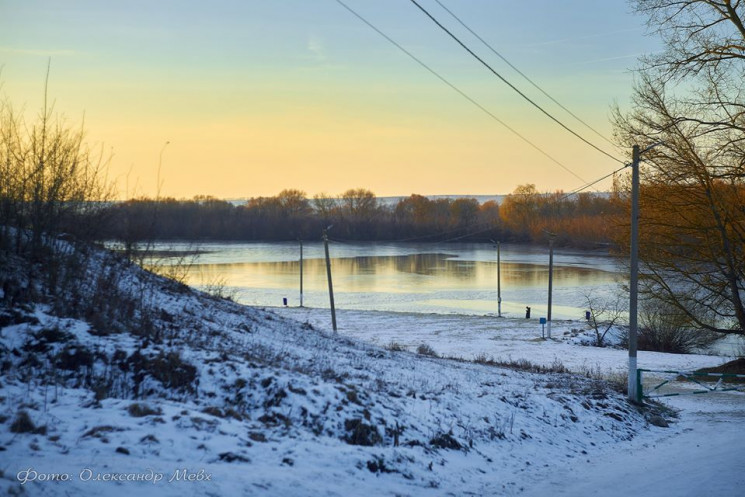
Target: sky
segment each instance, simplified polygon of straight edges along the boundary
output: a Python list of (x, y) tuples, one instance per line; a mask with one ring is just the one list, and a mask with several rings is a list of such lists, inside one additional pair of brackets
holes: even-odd
[[(453, 40), (409, 0), (342, 0), (345, 4), (462, 92), (457, 92), (345, 8), (338, 0), (218, 0), (211, 2), (184, 0), (105, 2), (95, 0), (0, 0), (0, 86), (5, 98), (26, 111), (31, 122), (43, 104), (45, 76), (51, 59), (48, 92), (55, 109), (75, 128), (84, 123), (88, 145), (111, 157), (107, 171), (121, 198), (154, 194), (183, 198), (209, 194), (223, 199), (274, 195), (286, 188), (335, 195), (351, 188), (368, 188), (379, 196), (410, 195), (492, 195), (510, 193), (520, 184), (534, 183), (539, 191), (574, 190), (622, 166), (578, 139), (518, 95)], [(531, 2), (499, 0), (417, 0), (425, 8), (497, 72), (567, 126), (623, 163), (631, 153), (609, 144), (613, 129), (609, 119), (613, 104), (628, 108), (638, 56), (659, 49), (657, 39), (646, 34), (645, 19), (633, 14), (626, 0), (538, 0)], [(543, 95), (454, 19), (443, 6), (554, 98), (591, 126), (590, 130)]]

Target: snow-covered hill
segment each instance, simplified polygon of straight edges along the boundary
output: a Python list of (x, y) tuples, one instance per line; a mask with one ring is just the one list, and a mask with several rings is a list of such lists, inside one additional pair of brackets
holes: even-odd
[(0, 488), (11, 495), (345, 495), (514, 495), (550, 466), (578, 467), (636, 436), (662, 429), (647, 422), (660, 414), (629, 405), (622, 394), (601, 381), (565, 373), (537, 373), (386, 349), (316, 329), (312, 324), (217, 299), (146, 272), (106, 252), (95, 251), (86, 258), (85, 272), (69, 295), (38, 296), (25, 303), (4, 291), (0, 311)]

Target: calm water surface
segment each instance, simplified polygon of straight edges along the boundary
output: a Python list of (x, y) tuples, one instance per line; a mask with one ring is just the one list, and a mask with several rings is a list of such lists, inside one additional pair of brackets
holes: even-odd
[[(346, 243), (330, 242), (330, 250), (335, 303), (338, 308), (429, 313), (497, 314), (497, 273), (496, 250), (491, 244), (414, 244)], [(207, 243), (198, 246), (202, 253), (190, 268), (187, 282), (193, 286), (222, 285), (241, 303), (262, 306), (280, 306), (286, 297), (290, 306), (299, 306), (300, 252), (299, 243)], [(618, 283), (624, 276), (616, 260), (603, 253), (556, 249), (554, 253), (553, 305), (552, 314), (554, 319), (582, 318), (586, 305), (586, 295), (607, 296), (619, 291)], [(524, 316), (526, 306), (532, 307), (532, 317), (546, 316), (548, 281), (548, 248), (503, 244), (501, 250), (502, 314), (511, 317)], [(304, 242), (303, 247), (303, 304), (308, 307), (328, 307), (328, 288), (322, 242)], [(160, 248), (179, 250), (189, 248), (185, 244), (172, 244)]]

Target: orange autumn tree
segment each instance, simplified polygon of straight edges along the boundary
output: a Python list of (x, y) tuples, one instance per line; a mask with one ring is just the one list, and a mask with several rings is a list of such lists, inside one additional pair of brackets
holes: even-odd
[(664, 49), (642, 60), (630, 111), (614, 110), (615, 131), (621, 145), (628, 148), (635, 144), (647, 152), (642, 155), (640, 201), (640, 282), (643, 295), (675, 313), (686, 316), (689, 328), (744, 335), (745, 324), (745, 146), (745, 4), (728, 0), (710, 1), (636, 0), (636, 12), (647, 17), (649, 26), (663, 41)]
[(590, 248), (608, 243), (614, 236), (615, 222), (619, 209), (618, 203), (604, 194), (580, 193), (576, 195), (568, 195), (561, 191), (550, 193), (538, 193), (534, 184), (519, 185), (513, 193), (507, 196), (499, 207), (499, 213), (504, 227), (510, 231), (521, 241), (544, 242), (546, 238), (546, 231), (557, 234), (556, 244), (586, 247)]

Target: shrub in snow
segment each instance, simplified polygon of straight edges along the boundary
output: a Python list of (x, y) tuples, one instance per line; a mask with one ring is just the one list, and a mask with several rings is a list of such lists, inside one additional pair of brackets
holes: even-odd
[(396, 352), (407, 351), (406, 347), (398, 342), (392, 341), (385, 347), (387, 350)]
[(383, 440), (376, 427), (366, 423), (360, 418), (350, 418), (345, 421), (344, 426), (347, 435), (343, 438), (347, 443), (351, 445), (372, 446), (380, 444)]
[(142, 403), (134, 403), (129, 405), (127, 409), (128, 413), (133, 417), (143, 417), (153, 415), (162, 415), (162, 410), (158, 408), (151, 408), (148, 404)]
[(35, 425), (31, 419), (27, 411), (23, 410), (17, 413), (15, 418), (10, 427), (10, 431), (14, 433), (34, 433), (37, 429)]
[[(718, 334), (704, 330), (694, 328), (689, 317), (682, 311), (664, 302), (652, 299), (648, 299), (641, 304), (639, 315), (638, 350), (645, 350), (674, 353), (692, 353), (698, 350), (705, 349), (721, 337)], [(625, 336), (624, 343), (628, 342), (628, 336)]]
[(443, 433), (438, 435), (430, 440), (430, 445), (438, 448), (454, 450), (460, 450), (463, 446), (453, 437), (452, 433)]
[(438, 355), (434, 349), (430, 346), (427, 344), (423, 343), (417, 347), (417, 354), (432, 357), (438, 357)]

